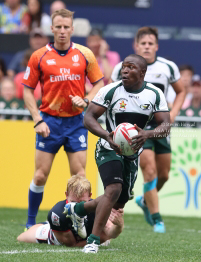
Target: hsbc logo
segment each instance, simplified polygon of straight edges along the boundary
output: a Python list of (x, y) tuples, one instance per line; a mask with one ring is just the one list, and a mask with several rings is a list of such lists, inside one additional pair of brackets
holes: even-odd
[(79, 55), (74, 55), (72, 58), (73, 63), (74, 61), (73, 66), (79, 66), (80, 64), (78, 62), (80, 59)]

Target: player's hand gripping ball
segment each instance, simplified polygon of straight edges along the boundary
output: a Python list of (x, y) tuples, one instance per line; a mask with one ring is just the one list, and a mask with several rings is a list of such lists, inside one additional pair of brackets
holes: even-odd
[(138, 132), (134, 126), (135, 125), (133, 125), (129, 123), (120, 123), (116, 128), (114, 132), (113, 139), (115, 143), (119, 145), (122, 152), (122, 155), (129, 156), (134, 155), (132, 154), (136, 153), (136, 152), (132, 150), (131, 146), (129, 143), (131, 142), (131, 138), (134, 136), (138, 135)]

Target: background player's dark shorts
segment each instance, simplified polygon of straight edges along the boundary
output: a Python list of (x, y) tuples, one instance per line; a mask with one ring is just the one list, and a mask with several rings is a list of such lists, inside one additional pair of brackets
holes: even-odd
[(125, 204), (129, 199), (131, 195), (131, 192), (134, 186), (134, 184), (137, 178), (138, 170), (138, 159), (134, 160), (135, 161), (130, 161), (124, 158), (123, 156), (117, 155), (115, 151), (105, 149), (100, 143), (100, 141), (98, 141), (95, 154), (96, 154), (96, 161), (99, 171), (104, 187), (105, 189), (108, 185), (116, 183), (121, 183), (122, 185), (122, 191), (120, 196), (117, 202), (123, 204)]
[(57, 153), (61, 146), (64, 146), (64, 150), (67, 152), (73, 152), (82, 151), (87, 149), (87, 140), (88, 132), (83, 123), (83, 115), (81, 114), (71, 117), (57, 117), (41, 112), (40, 114), (50, 129), (50, 134), (46, 139), (36, 133), (36, 148), (38, 150), (55, 154)]
[[(169, 135), (168, 137), (166, 137), (156, 140), (151, 139), (147, 139), (144, 145), (143, 146), (144, 149), (149, 149), (153, 150), (156, 154), (160, 154), (171, 153), (170, 139)], [(145, 130), (152, 130), (156, 127), (152, 127), (150, 128), (145, 128)]]

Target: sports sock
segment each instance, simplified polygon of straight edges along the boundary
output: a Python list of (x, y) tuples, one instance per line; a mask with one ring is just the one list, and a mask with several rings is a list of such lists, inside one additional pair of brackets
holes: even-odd
[(90, 244), (95, 243), (96, 245), (100, 245), (100, 237), (96, 236), (92, 234), (90, 234), (90, 235), (87, 239), (87, 244)]
[(40, 205), (42, 201), (44, 189), (44, 186), (39, 186), (35, 185), (33, 181), (32, 181), (30, 185), (29, 193), (28, 200), (29, 198), (28, 216), (28, 220), (26, 224), (27, 228), (28, 227), (32, 225), (36, 224), (36, 218), (38, 211)]
[(160, 214), (161, 213), (156, 213), (151, 215), (154, 225), (159, 222), (163, 222), (162, 218)]
[(86, 216), (88, 213), (85, 211), (84, 206), (85, 201), (83, 201), (81, 202), (76, 204), (74, 208), (74, 210), (77, 215), (81, 217)]

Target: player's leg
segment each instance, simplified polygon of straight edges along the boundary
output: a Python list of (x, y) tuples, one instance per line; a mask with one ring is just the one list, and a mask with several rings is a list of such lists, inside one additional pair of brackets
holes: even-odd
[(161, 140), (156, 140), (155, 144), (156, 162), (157, 167), (158, 181), (157, 190), (159, 191), (163, 186), (168, 179), (168, 175), (170, 170), (171, 154), (170, 139), (169, 135), (168, 137), (160, 139)]
[(35, 168), (34, 177), (30, 185), (29, 194), (28, 218), (26, 225), (27, 228), (35, 224), (36, 222), (36, 218), (38, 211), (40, 205), (42, 201), (44, 189), (48, 176), (50, 172), (53, 160), (54, 160), (55, 154), (53, 154), (45, 152), (38, 150), (36, 150), (35, 157)]
[(41, 115), (44, 121), (46, 122), (50, 129), (50, 134), (46, 139), (36, 133), (36, 145), (35, 164), (35, 168), (34, 177), (31, 183), (29, 193), (28, 222), (27, 220), (26, 227), (36, 224), (36, 217), (43, 195), (44, 187), (48, 178), (55, 155), (58, 151), (63, 143), (63, 139), (61, 130), (62, 119), (46, 114), (41, 112)]
[(164, 185), (167, 181), (168, 179), (168, 175), (170, 170), (171, 158), (171, 154), (169, 153), (165, 153), (167, 154), (156, 154), (156, 157), (155, 155), (157, 169), (158, 179), (157, 190), (159, 191)]
[[(157, 172), (155, 159), (155, 155), (154, 151), (147, 149), (142, 152), (142, 153), (140, 157), (140, 167), (141, 167), (144, 178), (144, 196), (146, 203), (144, 204), (145, 208), (147, 206), (149, 211), (151, 215), (151, 219), (154, 226), (154, 231), (157, 232), (165, 232), (165, 230), (163, 222), (160, 213), (159, 215), (159, 210), (158, 195), (156, 185), (157, 187)], [(146, 216), (148, 216), (148, 213), (146, 213)]]
[(66, 126), (69, 128), (64, 128), (63, 131), (65, 137), (64, 150), (66, 151), (69, 162), (70, 170), (71, 175), (75, 175), (79, 173), (81, 175), (85, 176), (86, 161), (87, 153), (87, 148), (88, 130), (84, 127), (83, 122), (83, 116), (82, 114), (64, 119), (63, 122), (64, 126)]
[[(144, 180), (144, 188), (143, 190), (145, 195), (136, 197), (136, 203), (137, 203), (139, 207), (141, 207), (144, 213), (145, 219), (150, 225), (153, 225), (153, 223), (148, 206), (149, 204), (150, 208), (151, 206), (152, 212), (154, 212), (157, 206), (155, 208), (153, 198), (155, 198), (155, 190), (153, 187), (152, 190), (147, 190), (147, 187), (151, 187), (149, 186), (156, 181), (156, 173), (155, 156), (155, 152), (150, 149), (145, 149), (140, 156), (140, 165), (142, 172)], [(147, 204), (144, 197), (148, 198), (151, 194), (151, 199), (148, 199), (148, 203)]]
[(36, 232), (39, 227), (43, 225), (41, 224), (37, 224), (31, 227), (25, 232), (24, 232), (17, 237), (17, 240), (20, 242), (33, 243), (37, 243), (36, 238)]
[(72, 153), (71, 152), (67, 152), (68, 159), (69, 161), (70, 171), (71, 175), (74, 175), (79, 174), (85, 176), (86, 159), (86, 156), (87, 152), (85, 149), (84, 151), (80, 151)]

